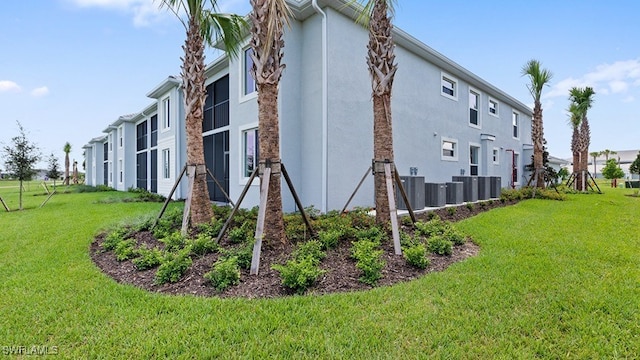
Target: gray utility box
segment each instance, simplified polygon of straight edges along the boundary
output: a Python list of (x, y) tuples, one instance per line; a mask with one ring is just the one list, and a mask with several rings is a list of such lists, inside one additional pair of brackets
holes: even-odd
[[(412, 209), (414, 210), (419, 209), (423, 209), (425, 206), (425, 195), (424, 176), (400, 176), (402, 183)], [(396, 196), (398, 204), (397, 208), (401, 210), (407, 210), (408, 208), (404, 201), (400, 192), (399, 187), (396, 190)]]
[(425, 205), (428, 207), (441, 207), (445, 206), (447, 197), (447, 187), (445, 183), (425, 183)]
[(463, 192), (463, 196), (464, 202), (476, 202), (478, 199), (478, 176), (453, 176), (452, 178), (453, 182), (463, 182), (464, 189)]
[(461, 182), (446, 182), (446, 204), (462, 204), (464, 200), (463, 197), (464, 184)]
[(493, 198), (500, 198), (501, 194), (501, 177), (496, 176), (492, 176), (491, 178), (490, 176), (490, 197)]
[(490, 177), (483, 176), (479, 176), (478, 179), (478, 199), (481, 200), (485, 200), (490, 199)]

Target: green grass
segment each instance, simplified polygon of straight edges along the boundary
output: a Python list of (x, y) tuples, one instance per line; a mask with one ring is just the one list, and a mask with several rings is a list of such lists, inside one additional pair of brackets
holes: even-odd
[[(0, 213), (0, 352), (11, 346), (55, 345), (62, 358), (329, 358), (523, 358), (634, 358), (640, 354), (640, 199), (622, 196), (632, 189), (604, 189), (605, 195), (573, 195), (563, 202), (528, 200), (511, 207), (496, 209), (460, 223), (458, 227), (475, 238), (482, 248), (480, 254), (441, 272), (410, 282), (365, 292), (263, 300), (203, 298), (154, 294), (112, 281), (92, 264), (87, 251), (96, 231), (143, 214), (158, 214), (161, 203), (96, 203), (105, 197), (132, 196), (125, 193), (92, 193), (55, 195), (43, 209), (33, 208), (20, 212)], [(0, 196), (12, 198), (1, 186)]]

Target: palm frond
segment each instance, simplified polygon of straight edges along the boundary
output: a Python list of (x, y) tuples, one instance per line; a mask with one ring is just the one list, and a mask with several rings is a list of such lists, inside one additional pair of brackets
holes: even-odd
[(383, 1), (387, 3), (387, 7), (392, 18), (395, 14), (395, 8), (397, 5), (397, 0), (352, 0), (345, 4), (345, 6), (353, 6), (357, 8), (358, 16), (355, 22), (366, 28), (369, 28), (369, 23), (373, 9), (377, 1)]
[(543, 69), (540, 62), (535, 59), (531, 59), (525, 64), (521, 70), (522, 76), (528, 76), (531, 83), (526, 85), (535, 101), (540, 101), (543, 88), (548, 85), (553, 76), (552, 72), (547, 69)]
[(240, 52), (240, 46), (249, 27), (245, 19), (238, 15), (213, 12), (209, 10), (205, 10), (202, 14), (201, 25), (201, 30), (203, 38), (209, 45), (213, 46), (218, 39), (221, 39), (225, 47), (225, 50), (231, 58), (236, 58)]

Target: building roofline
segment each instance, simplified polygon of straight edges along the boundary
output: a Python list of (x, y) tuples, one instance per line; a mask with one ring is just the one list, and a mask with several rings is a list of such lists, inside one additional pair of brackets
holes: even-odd
[(181, 78), (174, 76), (169, 76), (150, 91), (146, 96), (152, 98), (158, 99), (164, 94), (173, 88), (181, 86), (182, 82)]

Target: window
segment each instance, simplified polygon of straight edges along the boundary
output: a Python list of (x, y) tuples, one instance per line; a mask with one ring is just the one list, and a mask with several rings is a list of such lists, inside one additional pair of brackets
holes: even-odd
[(470, 145), (469, 149), (470, 159), (470, 175), (473, 176), (477, 176), (479, 173), (479, 167), (480, 151), (480, 147), (475, 145)]
[(157, 146), (158, 132), (158, 126), (157, 115), (153, 115), (150, 120), (151, 136), (151, 142), (150, 146), (153, 147)]
[(118, 135), (119, 147), (122, 148), (123, 146), (123, 129), (121, 125), (118, 129)]
[(170, 98), (165, 98), (162, 102), (162, 113), (163, 117), (162, 128), (166, 129), (170, 128), (171, 120), (171, 113)]
[(493, 148), (492, 158), (493, 162), (493, 164), (499, 164), (499, 149), (497, 148)]
[(144, 150), (148, 148), (147, 137), (148, 128), (147, 127), (147, 121), (143, 121), (143, 122), (137, 125), (136, 128), (136, 151), (140, 151)]
[(513, 157), (512, 172), (512, 182), (514, 186), (519, 184), (518, 177), (519, 159), (519, 155), (518, 153), (514, 153)]
[(480, 94), (474, 90), (470, 90), (469, 95), (469, 124), (474, 127), (480, 127), (479, 112)]
[(113, 162), (109, 161), (108, 167), (109, 171), (109, 183), (112, 183), (113, 181)]
[(452, 161), (457, 161), (458, 159), (457, 140), (447, 138), (443, 137), (441, 141), (441, 160)]
[(163, 178), (168, 180), (171, 176), (170, 175), (170, 149), (163, 149), (162, 152), (163, 174)]
[(441, 80), (441, 94), (446, 97), (456, 100), (458, 96), (457, 91), (457, 80), (450, 76), (442, 73)]
[(489, 101), (488, 106), (488, 110), (489, 114), (497, 117), (499, 116), (498, 107), (498, 102), (495, 100), (490, 98)]
[(119, 177), (119, 183), (123, 183), (123, 161), (121, 158), (118, 163)]
[(252, 128), (242, 132), (242, 141), (243, 151), (242, 149), (243, 156), (242, 161), (243, 177), (247, 178), (251, 176), (257, 165), (258, 157), (258, 128)]
[(110, 132), (108, 141), (109, 145), (109, 151), (112, 151), (113, 149), (113, 134), (111, 133)]
[(518, 139), (519, 137), (519, 113), (518, 113), (514, 111), (512, 114), (512, 134), (513, 138)]
[(243, 95), (248, 95), (254, 93), (257, 89), (255, 81), (252, 75), (253, 60), (251, 56), (253, 52), (252, 48), (249, 48), (244, 51), (243, 72), (244, 83), (243, 86)]

